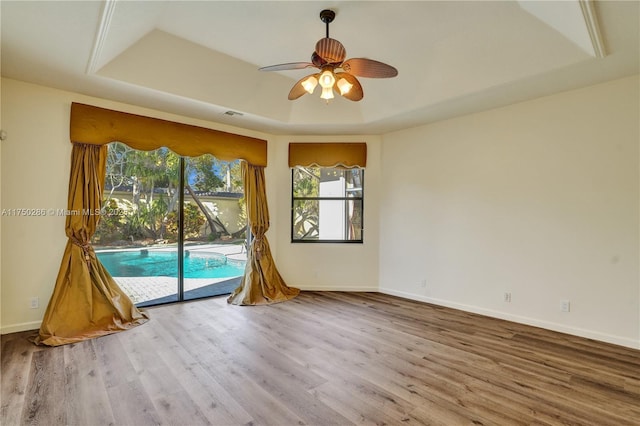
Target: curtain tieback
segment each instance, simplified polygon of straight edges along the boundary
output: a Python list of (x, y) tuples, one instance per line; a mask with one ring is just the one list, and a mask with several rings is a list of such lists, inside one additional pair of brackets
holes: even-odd
[(253, 243), (255, 246), (256, 261), (257, 260), (261, 260), (262, 256), (262, 249), (263, 241), (262, 237), (254, 237), (254, 239)]
[(83, 250), (85, 260), (90, 271), (91, 267), (91, 257), (92, 248), (89, 242), (83, 242), (74, 237), (70, 237), (71, 242), (79, 247)]

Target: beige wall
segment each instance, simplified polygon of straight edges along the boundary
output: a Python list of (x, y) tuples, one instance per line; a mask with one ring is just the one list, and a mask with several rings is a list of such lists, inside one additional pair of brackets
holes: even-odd
[[(279, 230), (277, 235), (278, 265), (281, 273), (288, 284), (305, 290), (377, 291), (378, 283), (379, 219), (378, 213), (380, 180), (380, 136), (277, 136), (274, 141), (275, 155), (269, 157), (269, 163), (278, 173), (274, 178), (277, 188), (275, 200), (278, 206), (277, 214), (271, 214), (271, 222), (276, 224)], [(364, 176), (363, 244), (308, 243), (291, 243), (291, 170), (288, 166), (288, 142), (367, 142), (367, 165)]]
[[(2, 176), (2, 141), (0, 141), (0, 212), (2, 208), (1, 174)], [(2, 257), (1, 250), (2, 244), (0, 244), (0, 298), (2, 294), (1, 290), (2, 288), (2, 279), (1, 281), (2, 273)], [(2, 304), (0, 300), (0, 333), (2, 329)], [(2, 106), (0, 101), (0, 130), (2, 130)], [(2, 234), (1, 219), (0, 222), (0, 242), (2, 239)], [(2, 81), (0, 78), (0, 95), (2, 91)]]
[[(1, 79), (2, 125), (9, 136), (2, 144), (0, 188), (2, 209), (31, 208), (66, 209), (71, 147), (69, 139), (70, 102), (82, 102), (113, 109), (187, 123), (267, 139), (268, 135), (209, 122), (187, 118), (25, 83), (9, 79)], [(64, 228), (65, 218), (59, 216), (27, 217), (6, 215), (1, 218), (2, 235), (1, 242), (2, 263), (1, 280), (1, 315), (2, 333), (38, 328), (51, 295), (66, 242)], [(40, 308), (30, 309), (30, 302), (32, 297), (39, 297)], [(273, 192), (273, 185), (267, 178), (267, 193), (269, 197)]]
[[(314, 138), (278, 137), (127, 105), (7, 79), (2, 79), (2, 94), (3, 124), (11, 137), (2, 144), (1, 189), (3, 208), (66, 208), (71, 146), (69, 142), (69, 110), (71, 102), (83, 102), (98, 106), (171, 120), (267, 139), (269, 165), (265, 170), (271, 225), (267, 235), (280, 272), (288, 284), (306, 289), (345, 289), (375, 291), (377, 287), (378, 233), (377, 207), (378, 203), (380, 137), (322, 137), (313, 139), (319, 141), (364, 141), (368, 143), (370, 165), (365, 176), (365, 244), (359, 245), (320, 244), (290, 244), (290, 170), (287, 165), (288, 141), (310, 141)], [(64, 217), (48, 216), (41, 217), (2, 217), (2, 229), (7, 231), (1, 237), (2, 262), (6, 267), (2, 269), (2, 333), (38, 328), (51, 294), (66, 241), (64, 230)], [(39, 309), (30, 309), (31, 297), (38, 297), (41, 303)]]
[[(633, 347), (640, 348), (639, 207), (639, 80), (637, 76), (389, 134), (383, 136), (382, 150), (380, 266), (380, 289), (384, 292), (522, 322)], [(561, 300), (570, 300), (570, 313), (560, 311)], [(511, 292), (512, 302), (503, 302), (503, 293)]]
[[(68, 132), (69, 112), (58, 92), (17, 84), (10, 80), (3, 79), (1, 95), (3, 122), (9, 138), (2, 142), (1, 192), (3, 209), (66, 208), (71, 146)], [(2, 331), (7, 332), (34, 328), (39, 325), (53, 288), (66, 240), (64, 230), (64, 217), (49, 216), (31, 217), (3, 215), (1, 247), (3, 268), (1, 281)], [(30, 309), (30, 300), (34, 297), (39, 298), (39, 309)]]
[[(1, 143), (0, 172), (1, 208), (66, 208), (71, 145), (68, 140), (69, 105), (75, 101), (268, 139), (269, 167), (265, 168), (271, 223), (268, 237), (281, 274), (290, 285), (306, 289), (380, 291), (640, 348), (639, 206), (639, 85), (637, 76), (511, 106), (379, 136), (273, 136), (5, 79), (1, 80), (2, 126), (9, 138)], [(363, 141), (368, 143), (368, 165), (365, 175), (365, 244), (291, 244), (290, 239), (290, 170), (287, 165), (287, 149), (289, 142)], [(65, 243), (64, 217), (1, 217), (1, 333), (38, 328), (53, 287)], [(571, 313), (560, 313), (560, 300), (571, 300)], [(40, 298), (40, 309), (29, 309), (31, 297)], [(502, 302), (503, 292), (512, 292), (512, 303)]]

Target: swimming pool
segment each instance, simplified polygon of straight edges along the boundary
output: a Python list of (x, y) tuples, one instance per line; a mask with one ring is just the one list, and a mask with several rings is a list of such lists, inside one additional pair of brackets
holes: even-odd
[[(111, 275), (115, 277), (139, 277), (162, 276), (177, 277), (177, 269), (178, 263), (176, 251), (135, 250), (131, 251), (97, 252), (97, 257)], [(227, 259), (225, 255), (209, 252), (201, 252), (195, 253), (187, 252), (184, 258), (184, 278), (229, 278), (244, 275), (245, 262)]]

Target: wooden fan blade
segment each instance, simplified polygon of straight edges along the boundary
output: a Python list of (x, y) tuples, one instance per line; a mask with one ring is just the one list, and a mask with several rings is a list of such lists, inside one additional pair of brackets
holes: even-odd
[(398, 72), (396, 68), (381, 62), (364, 58), (351, 58), (344, 62), (341, 66), (344, 71), (359, 77), (378, 78), (388, 78), (397, 76)]
[(289, 70), (302, 69), (311, 67), (315, 67), (315, 65), (311, 63), (305, 62), (295, 62), (293, 63), (288, 63), (269, 66), (259, 68), (259, 71), (278, 71)]
[(346, 50), (342, 44), (337, 40), (330, 38), (323, 38), (318, 41), (315, 48), (316, 53), (324, 60), (329, 63), (341, 63), (345, 59), (346, 55)]
[(319, 74), (312, 74), (306, 76), (301, 79), (294, 85), (289, 93), (288, 98), (290, 100), (294, 100), (299, 98), (305, 94), (307, 93), (307, 92), (302, 85), (302, 82), (309, 78), (310, 76), (314, 76), (317, 79), (319, 76)]
[(360, 101), (364, 97), (363, 89), (356, 77), (352, 75), (345, 72), (339, 72), (335, 74), (336, 82), (334, 85), (334, 89), (340, 94), (340, 90), (338, 84), (341, 78), (344, 78), (347, 82), (351, 84), (352, 86), (348, 92), (342, 95), (344, 97), (352, 101)]

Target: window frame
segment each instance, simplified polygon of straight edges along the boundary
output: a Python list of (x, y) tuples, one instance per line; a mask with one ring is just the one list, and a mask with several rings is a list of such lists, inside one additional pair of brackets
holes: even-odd
[[(360, 170), (361, 186), (362, 195), (358, 197), (351, 196), (337, 197), (296, 197), (294, 191), (294, 182), (295, 168), (304, 166), (296, 166), (291, 168), (291, 189), (290, 187), (291, 196), (290, 237), (291, 243), (300, 243), (305, 244), (309, 243), (316, 244), (322, 244), (326, 243), (335, 244), (364, 244), (364, 175), (365, 167), (346, 168), (342, 167), (326, 167), (318, 166), (317, 169), (336, 169), (347, 170), (356, 169)], [(296, 201), (326, 201), (359, 201), (361, 208), (360, 239), (355, 240), (337, 239), (294, 239), (294, 228), (295, 206)]]
[[(127, 153), (134, 152), (149, 154), (162, 150), (161, 155), (175, 154), (179, 160), (176, 164), (178, 175), (174, 194), (167, 194), (169, 200), (175, 194), (179, 195), (175, 207), (177, 228), (174, 243), (171, 237), (165, 237), (166, 244), (160, 250), (170, 253), (176, 252), (175, 266), (176, 273), (167, 276), (171, 279), (175, 279), (175, 293), (149, 299), (138, 300), (134, 294), (125, 293), (132, 301), (137, 308), (144, 308), (169, 304), (186, 302), (231, 294), (233, 287), (213, 286), (208, 290), (190, 293), (185, 287), (185, 280), (189, 279), (185, 274), (185, 260), (189, 255), (190, 246), (184, 244), (190, 240), (186, 235), (185, 218), (186, 206), (190, 204), (201, 211), (201, 206), (195, 201), (196, 197), (186, 191), (186, 185), (190, 178), (187, 172), (190, 160), (194, 160), (202, 156), (210, 156), (220, 164), (226, 162), (229, 169), (233, 163), (240, 160), (223, 160), (210, 153), (206, 153), (199, 156), (187, 156), (176, 153), (169, 148), (162, 147), (149, 151), (140, 150), (120, 141), (115, 141), (106, 145), (108, 150), (112, 150), (114, 145), (119, 144), (132, 149)], [(98, 249), (97, 256), (107, 248), (113, 249), (108, 251), (118, 252), (131, 248), (121, 244), (117, 246), (110, 243), (96, 242), (97, 231), (90, 239), (91, 245)], [(102, 189), (102, 195), (101, 208), (112, 210), (119, 215), (121, 211), (120, 207), (110, 209), (105, 205), (105, 201), (118, 198), (127, 200), (127, 195), (117, 194), (112, 198), (105, 198), (110, 190), (105, 183)], [(250, 228), (247, 216), (244, 247), (240, 247), (240, 253), (245, 252), (250, 243)], [(211, 226), (204, 220), (205, 233), (196, 240), (208, 244), (212, 244), (207, 238), (206, 230)], [(242, 197), (232, 197), (240, 200), (246, 196), (246, 189), (242, 180)], [(196, 184), (191, 183), (193, 192), (198, 192)], [(111, 157), (107, 155), (105, 168), (109, 165)], [(134, 249), (146, 250), (150, 247), (139, 246)], [(225, 279), (242, 278), (243, 274)], [(142, 274), (133, 277), (147, 277), (152, 276)], [(164, 174), (170, 173), (170, 169), (164, 168)], [(96, 229), (96, 232), (104, 222), (100, 221)], [(222, 191), (212, 188), (212, 192), (228, 192)], [(119, 278), (114, 278), (115, 282), (120, 285)], [(105, 181), (109, 172), (105, 170)], [(239, 209), (239, 219), (243, 210)], [(215, 174), (214, 168), (212, 163), (211, 169)], [(130, 192), (124, 189), (123, 193)], [(114, 272), (107, 269), (110, 274)], [(170, 282), (171, 288), (174, 282)]]

